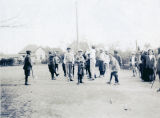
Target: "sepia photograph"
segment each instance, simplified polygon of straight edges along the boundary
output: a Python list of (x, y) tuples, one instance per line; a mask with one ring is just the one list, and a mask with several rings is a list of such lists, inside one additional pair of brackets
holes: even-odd
[(160, 0), (0, 0), (0, 90), (1, 97), (0, 102), (0, 117), (3, 118), (160, 118)]

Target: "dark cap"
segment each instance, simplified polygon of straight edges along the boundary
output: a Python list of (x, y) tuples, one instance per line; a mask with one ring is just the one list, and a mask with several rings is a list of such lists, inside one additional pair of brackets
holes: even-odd
[(83, 52), (83, 50), (81, 49), (79, 49), (78, 52)]
[(67, 50), (72, 49), (69, 47), (67, 47)]
[(114, 49), (114, 53), (118, 54), (117, 53), (119, 52), (115, 50)]
[(29, 54), (32, 52), (29, 50), (27, 50), (26, 53)]
[(93, 44), (92, 47), (92, 49), (95, 49), (96, 48)]
[(50, 52), (49, 50), (49, 54), (52, 54), (51, 50)]

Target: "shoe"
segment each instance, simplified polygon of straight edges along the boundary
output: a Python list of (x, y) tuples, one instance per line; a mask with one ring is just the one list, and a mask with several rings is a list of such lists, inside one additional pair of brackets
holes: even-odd
[(52, 80), (57, 80), (54, 78), (52, 78)]
[(107, 84), (111, 84), (111, 82), (107, 82)]
[(70, 79), (70, 81), (75, 81), (71, 79)]
[(160, 88), (156, 91), (159, 92), (160, 92)]
[(56, 76), (59, 76), (59, 74), (56, 74)]
[(113, 85), (119, 85), (119, 83), (117, 82)]

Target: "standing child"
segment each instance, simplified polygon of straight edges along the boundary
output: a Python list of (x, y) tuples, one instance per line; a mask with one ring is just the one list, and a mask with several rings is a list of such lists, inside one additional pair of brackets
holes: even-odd
[(130, 60), (131, 62), (131, 64), (133, 75), (134, 78), (137, 74), (137, 59), (135, 53), (132, 53), (132, 56)]
[(111, 84), (112, 78), (114, 75), (115, 79), (115, 86), (117, 84), (118, 86), (119, 82), (118, 77), (118, 72), (120, 68), (118, 61), (110, 54), (109, 57), (110, 55), (110, 64), (111, 68), (110, 81), (106, 83)]
[(82, 52), (84, 51), (80, 50), (78, 51), (78, 55), (76, 59), (78, 64), (78, 74), (77, 72), (78, 76), (78, 83), (76, 84), (84, 83), (82, 81), (84, 74), (84, 58)]
[(86, 59), (86, 66), (87, 74), (89, 75), (89, 79), (91, 79), (91, 75), (90, 64), (90, 53), (88, 53)]
[(74, 55), (71, 51), (71, 48), (69, 47), (68, 46), (67, 51), (64, 56), (64, 61), (66, 65), (66, 73), (69, 81), (73, 81), (73, 71), (74, 59)]
[(55, 80), (55, 78), (54, 73), (56, 76), (60, 75), (56, 73), (55, 64), (55, 59), (52, 53), (50, 52), (49, 52), (48, 65), (49, 70), (51, 74), (51, 79), (54, 80)]
[(25, 75), (25, 85), (28, 85), (28, 76), (30, 76), (30, 72), (32, 68), (31, 57), (30, 58), (31, 51), (27, 50), (29, 51), (26, 51), (26, 55), (27, 54), (24, 61), (24, 66), (23, 67)]

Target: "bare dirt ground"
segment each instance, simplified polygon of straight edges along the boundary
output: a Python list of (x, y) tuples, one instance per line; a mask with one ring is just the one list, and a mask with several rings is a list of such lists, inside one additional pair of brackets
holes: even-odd
[[(24, 78), (22, 66), (16, 67), (6, 67), (0, 68), (1, 90), (1, 117), (4, 118), (160, 118), (160, 93), (155, 92), (159, 88), (158, 77), (152, 89), (151, 88), (151, 84), (142, 81), (137, 77), (132, 77), (132, 72), (128, 70), (121, 70), (119, 73), (120, 85), (107, 85), (106, 82), (109, 78), (98, 78), (93, 81), (89, 81), (85, 76), (84, 81), (85, 83), (81, 85), (76, 85), (77, 81), (76, 76), (73, 82), (67, 82), (67, 79), (63, 77), (62, 71), (60, 69), (60, 76), (55, 80), (50, 80), (50, 76), (47, 65), (38, 65), (34, 67), (34, 72), (35, 78), (30, 77), (28, 82), (32, 85), (24, 86)], [(111, 82), (114, 83), (114, 81)]]

